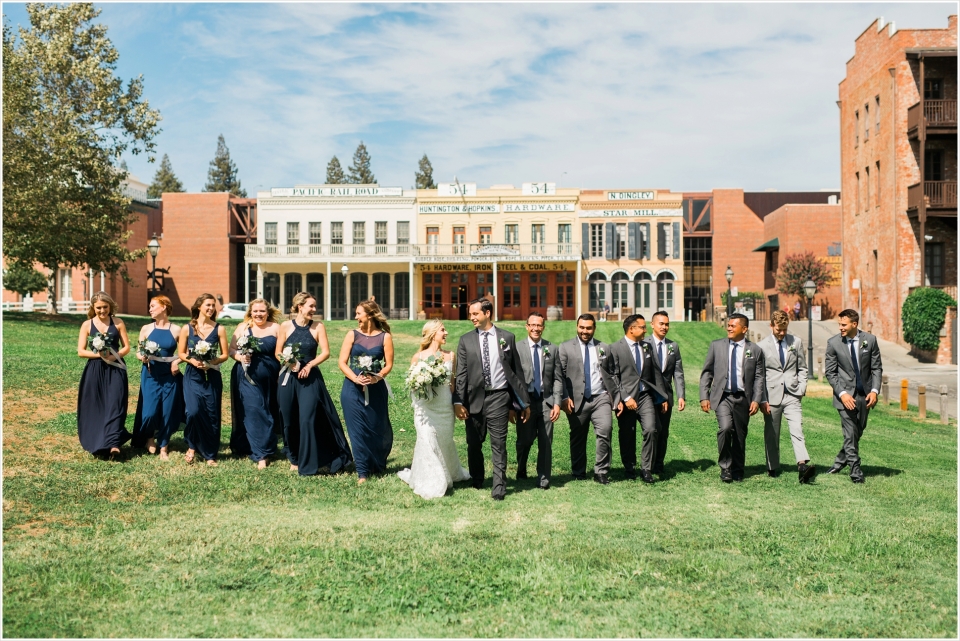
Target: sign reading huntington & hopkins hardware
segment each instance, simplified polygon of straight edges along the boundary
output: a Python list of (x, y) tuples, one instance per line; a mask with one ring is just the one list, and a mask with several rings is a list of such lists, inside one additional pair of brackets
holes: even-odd
[(314, 187), (305, 186), (290, 188), (271, 188), (271, 197), (356, 197), (385, 196), (403, 196), (403, 189), (399, 187), (359, 186), (336, 186)]
[(542, 212), (571, 212), (575, 211), (575, 207), (574, 203), (506, 203), (503, 210), (507, 213)]
[(500, 204), (461, 204), (452, 204), (418, 205), (418, 213), (423, 214), (451, 214), (474, 213), (500, 213)]

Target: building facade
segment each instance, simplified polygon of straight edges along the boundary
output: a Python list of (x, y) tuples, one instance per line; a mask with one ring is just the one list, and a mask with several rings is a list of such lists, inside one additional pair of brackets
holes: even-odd
[(844, 197), (842, 210), (843, 254), (843, 306), (856, 308), (862, 298), (862, 326), (881, 337), (903, 343), (900, 314), (903, 302), (912, 288), (924, 285), (944, 288), (957, 297), (956, 227), (957, 205), (957, 16), (953, 15), (945, 29), (899, 30), (880, 19), (871, 24), (856, 40), (854, 56), (846, 63), (846, 75), (839, 85), (841, 176)]

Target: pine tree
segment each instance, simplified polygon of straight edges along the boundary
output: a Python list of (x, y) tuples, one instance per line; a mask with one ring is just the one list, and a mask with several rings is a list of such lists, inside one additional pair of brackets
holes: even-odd
[(327, 166), (326, 181), (327, 184), (346, 184), (347, 180), (337, 156), (333, 156)]
[(432, 166), (425, 152), (419, 163), (419, 171), (415, 172), (417, 189), (433, 189), (437, 187), (433, 179), (432, 172), (433, 171)]
[(161, 198), (163, 193), (178, 193), (184, 191), (183, 185), (179, 179), (174, 174), (168, 155), (164, 154), (162, 160), (151, 185), (147, 188), (147, 194), (149, 198)]
[(348, 182), (352, 184), (376, 184), (376, 179), (371, 170), (370, 165), (371, 161), (370, 156), (363, 142), (361, 140), (353, 156), (353, 163), (348, 169)]
[(236, 165), (231, 159), (230, 154), (225, 142), (224, 136), (220, 134), (218, 138), (216, 154), (209, 167), (207, 183), (203, 190), (207, 192), (228, 192), (236, 196), (247, 197), (246, 191), (241, 187), (241, 183), (237, 176), (238, 171)]

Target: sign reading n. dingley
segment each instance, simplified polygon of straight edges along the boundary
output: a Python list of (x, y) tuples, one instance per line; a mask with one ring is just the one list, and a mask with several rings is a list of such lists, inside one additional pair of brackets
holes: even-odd
[(440, 204), (436, 205), (418, 205), (418, 213), (423, 214), (450, 214), (473, 213), (499, 213), (500, 209), (499, 204)]
[(477, 187), (475, 183), (439, 183), (437, 186), (438, 196), (476, 196)]
[(607, 200), (655, 200), (655, 191), (611, 191), (607, 193)]
[(575, 211), (575, 205), (572, 203), (509, 203), (504, 205), (504, 212), (509, 213), (540, 212), (570, 212)]
[(677, 208), (673, 209), (616, 209), (594, 210), (581, 210), (578, 217), (640, 217), (663, 216), (678, 216), (682, 215), (682, 209)]
[(402, 196), (403, 190), (399, 187), (382, 187), (376, 186), (372, 187), (360, 186), (349, 187), (345, 186), (337, 186), (333, 187), (311, 187), (271, 188), (271, 196), (276, 197), (356, 197), (379, 196)]

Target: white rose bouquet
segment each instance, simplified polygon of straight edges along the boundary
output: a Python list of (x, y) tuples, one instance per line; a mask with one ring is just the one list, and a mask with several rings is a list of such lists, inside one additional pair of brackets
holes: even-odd
[(421, 399), (427, 400), (436, 396), (439, 388), (449, 382), (449, 373), (442, 358), (431, 356), (424, 360), (419, 360), (409, 368), (405, 380), (405, 384), (412, 394)]
[(300, 343), (292, 343), (284, 346), (279, 359), (283, 366), (280, 373), (283, 377), (282, 385), (286, 385), (289, 379), (290, 373), (299, 370), (299, 363), (302, 358), (300, 351)]
[[(349, 366), (359, 375), (365, 375), (378, 374), (386, 363), (380, 359), (374, 359), (372, 356), (366, 355), (350, 357)], [(369, 405), (369, 392), (366, 385), (363, 386), (365, 405)]]
[(97, 333), (89, 335), (87, 339), (87, 348), (91, 351), (97, 352), (102, 357), (110, 353), (110, 340), (108, 335), (98, 331)]
[[(248, 356), (261, 351), (261, 342), (259, 338), (251, 335), (244, 334), (236, 339), (237, 353), (241, 356)], [(248, 371), (249, 364), (241, 363), (245, 378), (251, 385), (257, 386), (254, 380), (249, 376)]]
[[(209, 363), (218, 357), (218, 345), (210, 343), (204, 340), (199, 340), (188, 350), (188, 356), (197, 360), (205, 364)], [(204, 369), (204, 374), (205, 380), (209, 380), (206, 369)]]

